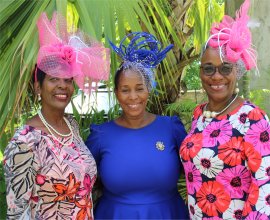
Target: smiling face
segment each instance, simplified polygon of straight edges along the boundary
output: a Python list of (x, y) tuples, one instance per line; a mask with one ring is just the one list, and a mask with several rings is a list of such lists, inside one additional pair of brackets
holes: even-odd
[(59, 78), (50, 76), (46, 74), (44, 80), (41, 85), (39, 82), (36, 82), (36, 90), (41, 96), (42, 109), (47, 109), (53, 111), (59, 111), (57, 110), (63, 111), (70, 101), (73, 93), (74, 91), (73, 79), (72, 78), (66, 79)]
[[(236, 75), (236, 69), (235, 65), (234, 65), (231, 73), (227, 75), (221, 75), (216, 68), (216, 72), (211, 76), (208, 76), (203, 73), (202, 69), (200, 69), (200, 75), (202, 83), (202, 85), (206, 92), (208, 96), (209, 102), (216, 103), (220, 103), (227, 102), (232, 96), (233, 95), (237, 80)], [(219, 55), (219, 51), (210, 47), (205, 50), (201, 60), (201, 65), (210, 64), (214, 65), (215, 66), (219, 66), (223, 63), (222, 62)], [(223, 62), (226, 63), (226, 61)]]
[(116, 86), (115, 93), (118, 101), (120, 105), (123, 110), (123, 113), (126, 117), (131, 118), (138, 118), (143, 117), (146, 111), (147, 100), (149, 96), (149, 92), (142, 76), (142, 75), (132, 70), (128, 69), (120, 73), (119, 79)]

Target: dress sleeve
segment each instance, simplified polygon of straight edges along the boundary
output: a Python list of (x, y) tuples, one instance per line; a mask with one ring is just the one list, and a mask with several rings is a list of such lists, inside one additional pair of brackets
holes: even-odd
[(171, 117), (173, 133), (173, 136), (177, 145), (179, 151), (180, 146), (182, 142), (186, 136), (187, 134), (184, 126), (180, 119), (176, 116), (172, 116), (174, 117)]
[(26, 143), (22, 141), (11, 141), (5, 150), (4, 157), (4, 167), (6, 186), (7, 212), (7, 219), (29, 219), (31, 215), (30, 214), (30, 202), (35, 181), (35, 156), (33, 152), (31, 144)]
[(90, 128), (90, 134), (87, 139), (85, 143), (88, 148), (92, 154), (97, 164), (98, 165), (99, 165), (100, 157), (100, 132), (99, 130), (100, 126), (98, 125), (91, 125)]
[(270, 153), (270, 124), (269, 119), (263, 111), (256, 107), (248, 114), (249, 122), (248, 120), (249, 125), (248, 129), (244, 136), (244, 150), (248, 168), (251, 172), (252, 176), (250, 186), (248, 190), (248, 196), (245, 202), (244, 208), (243, 212), (244, 216), (258, 213), (260, 215), (260, 219), (270, 219)]

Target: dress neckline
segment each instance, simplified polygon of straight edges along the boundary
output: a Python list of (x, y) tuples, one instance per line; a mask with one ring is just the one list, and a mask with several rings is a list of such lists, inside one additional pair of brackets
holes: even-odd
[[(249, 101), (245, 100), (244, 101), (230, 112), (224, 115), (219, 115), (215, 117), (213, 117), (219, 120), (224, 118), (225, 117), (229, 115), (230, 116), (234, 115), (235, 114), (245, 105), (249, 104)], [(203, 113), (203, 109), (207, 103), (203, 103), (205, 104), (202, 104), (201, 112), (201, 116), (204, 116), (202, 115)]]
[(125, 127), (116, 123), (115, 120), (113, 120), (111, 121), (113, 125), (115, 125), (117, 127), (124, 129), (137, 131), (140, 130), (147, 128), (153, 125), (158, 120), (160, 116), (159, 115), (155, 115), (155, 119), (153, 121), (146, 125), (142, 127), (138, 128), (131, 128)]
[[(27, 124), (24, 125), (20, 128), (24, 129), (27, 128), (31, 128), (31, 130), (33, 130), (39, 133), (40, 133), (40, 135), (46, 136), (50, 137), (54, 139), (54, 137), (50, 134), (49, 134), (46, 132), (42, 130)], [(68, 139), (68, 137), (61, 137), (60, 140), (63, 140), (61, 141)]]

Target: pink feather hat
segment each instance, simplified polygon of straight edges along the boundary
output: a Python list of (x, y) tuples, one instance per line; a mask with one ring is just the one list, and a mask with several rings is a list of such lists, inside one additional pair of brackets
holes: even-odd
[(206, 47), (208, 46), (219, 49), (221, 60), (223, 60), (222, 57), (225, 57), (229, 62), (235, 63), (240, 62), (244, 64), (245, 70), (249, 70), (255, 67), (257, 68), (257, 55), (256, 51), (252, 47), (252, 40), (251, 33), (248, 27), (249, 16), (248, 15), (248, 11), (250, 4), (250, 0), (245, 0), (240, 9), (236, 13), (236, 18), (234, 19), (229, 16), (225, 15), (220, 23), (214, 23), (211, 28), (210, 35), (209, 39), (207, 40)]
[(68, 32), (66, 19), (58, 13), (54, 12), (51, 21), (50, 21), (45, 13), (42, 13), (37, 22), (37, 28), (38, 26), (40, 48), (38, 54), (37, 63), (37, 67), (47, 74), (59, 78), (73, 78), (79, 88), (88, 93), (90, 93), (92, 88), (92, 82), (97, 82), (101, 80), (107, 80), (110, 72), (110, 53), (109, 49), (104, 47), (102, 44), (80, 31), (76, 31), (76, 33), (70, 33)]

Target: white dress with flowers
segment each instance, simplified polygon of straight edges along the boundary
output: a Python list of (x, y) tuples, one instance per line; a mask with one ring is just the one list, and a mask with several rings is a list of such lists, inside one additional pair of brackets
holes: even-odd
[[(30, 126), (25, 125), (17, 131), (7, 147), (5, 151), (4, 164), (7, 192), (7, 219), (63, 219), (67, 220), (76, 219), (93, 219), (92, 208), (91, 190), (96, 178), (96, 164), (90, 152), (79, 135), (79, 130), (76, 121), (71, 118), (69, 118), (74, 134), (73, 144), (63, 146), (53, 139), (52, 136)], [(61, 141), (68, 141), (66, 138)]]
[(230, 114), (208, 119), (202, 116), (203, 109), (206, 104), (198, 105), (194, 111), (192, 126), (190, 133), (182, 143), (180, 150), (180, 156), (184, 166), (187, 184), (189, 210), (191, 219), (198, 220), (217, 219), (232, 219), (263, 220), (270, 219), (270, 123), (266, 114), (256, 106), (249, 102), (245, 102)]

